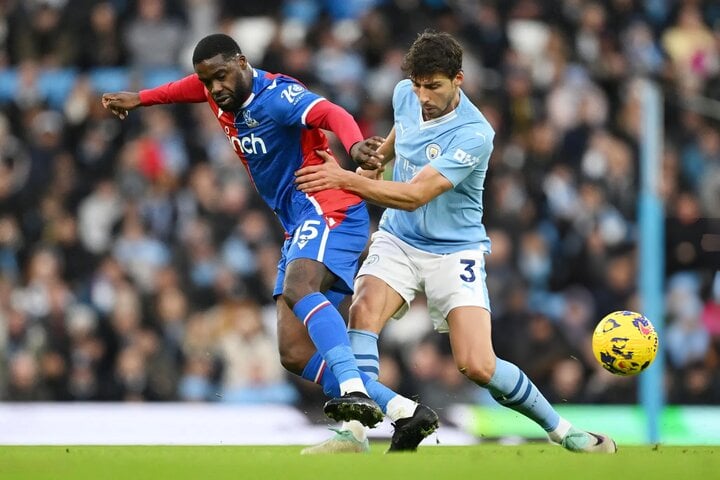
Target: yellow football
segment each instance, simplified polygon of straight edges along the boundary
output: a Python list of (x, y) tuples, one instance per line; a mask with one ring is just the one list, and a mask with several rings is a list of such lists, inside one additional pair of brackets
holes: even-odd
[(658, 347), (658, 337), (655, 329), (651, 322), (642, 314), (629, 311), (617, 311), (609, 314), (600, 321), (595, 329), (592, 340), (592, 348), (596, 359), (605, 369), (614, 374), (624, 376), (636, 375), (646, 369), (654, 361)]

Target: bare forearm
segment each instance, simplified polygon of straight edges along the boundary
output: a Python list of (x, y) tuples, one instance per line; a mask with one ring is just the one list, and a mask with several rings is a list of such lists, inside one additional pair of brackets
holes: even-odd
[(428, 164), (407, 183), (392, 181), (384, 181), (370, 178), (365, 174), (358, 174), (342, 169), (331, 155), (324, 151), (316, 150), (316, 152), (325, 162), (321, 165), (312, 165), (301, 168), (295, 172), (297, 188), (306, 193), (312, 193), (330, 189), (341, 189), (355, 193), (370, 202), (384, 207), (412, 211), (427, 203), (439, 195), (453, 187), (452, 183)]
[(357, 194), (366, 200), (372, 203), (384, 207), (412, 211), (423, 205), (426, 201), (421, 194), (420, 189), (415, 185), (406, 183), (389, 181), (374, 180), (349, 172), (344, 176), (345, 184), (344, 189)]

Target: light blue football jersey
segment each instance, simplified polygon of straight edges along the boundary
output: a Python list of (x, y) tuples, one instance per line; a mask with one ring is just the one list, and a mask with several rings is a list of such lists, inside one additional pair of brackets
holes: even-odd
[(395, 139), (395, 161), (393, 173), (394, 181), (409, 182), (424, 167), (429, 164), (451, 182), (454, 187), (412, 212), (394, 209), (386, 209), (379, 226), (414, 247), (429, 252), (443, 254), (472, 249), (490, 252), (490, 241), (482, 223), (484, 182), (493, 146), (494, 131), (486, 119), (461, 91), (461, 99), (456, 109), (442, 117), (426, 121), (422, 117), (420, 102), (412, 90), (411, 80), (402, 80), (395, 88), (393, 96)]

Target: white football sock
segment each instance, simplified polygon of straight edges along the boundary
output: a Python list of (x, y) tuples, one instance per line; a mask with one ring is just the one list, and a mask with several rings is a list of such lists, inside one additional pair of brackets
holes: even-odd
[(367, 394), (366, 389), (361, 378), (352, 378), (343, 382), (339, 384), (341, 395), (351, 392), (361, 392)]
[(393, 421), (396, 421), (403, 418), (411, 417), (414, 413), (418, 405), (417, 403), (407, 398), (400, 395), (397, 395), (388, 402), (386, 415)]
[(366, 427), (362, 425), (359, 421), (351, 420), (352, 421), (343, 422), (340, 429), (344, 431), (348, 431), (354, 436), (357, 441), (363, 442), (367, 439), (367, 431)]
[(547, 433), (551, 440), (556, 443), (561, 443), (563, 439), (568, 432), (572, 428), (572, 424), (562, 417), (560, 417), (558, 425), (555, 429)]

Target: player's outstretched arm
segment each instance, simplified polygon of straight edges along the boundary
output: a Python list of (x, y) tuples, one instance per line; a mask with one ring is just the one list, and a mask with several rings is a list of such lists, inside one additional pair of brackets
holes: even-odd
[(178, 80), (157, 87), (136, 92), (119, 92), (102, 94), (102, 102), (103, 106), (121, 119), (126, 118), (130, 110), (143, 106), (176, 103), (198, 103), (207, 101), (206, 89), (195, 73)]
[(141, 106), (141, 100), (138, 92), (115, 92), (113, 93), (104, 93), (102, 96), (102, 103), (103, 107), (110, 110), (115, 115), (124, 120), (128, 116), (129, 111)]

